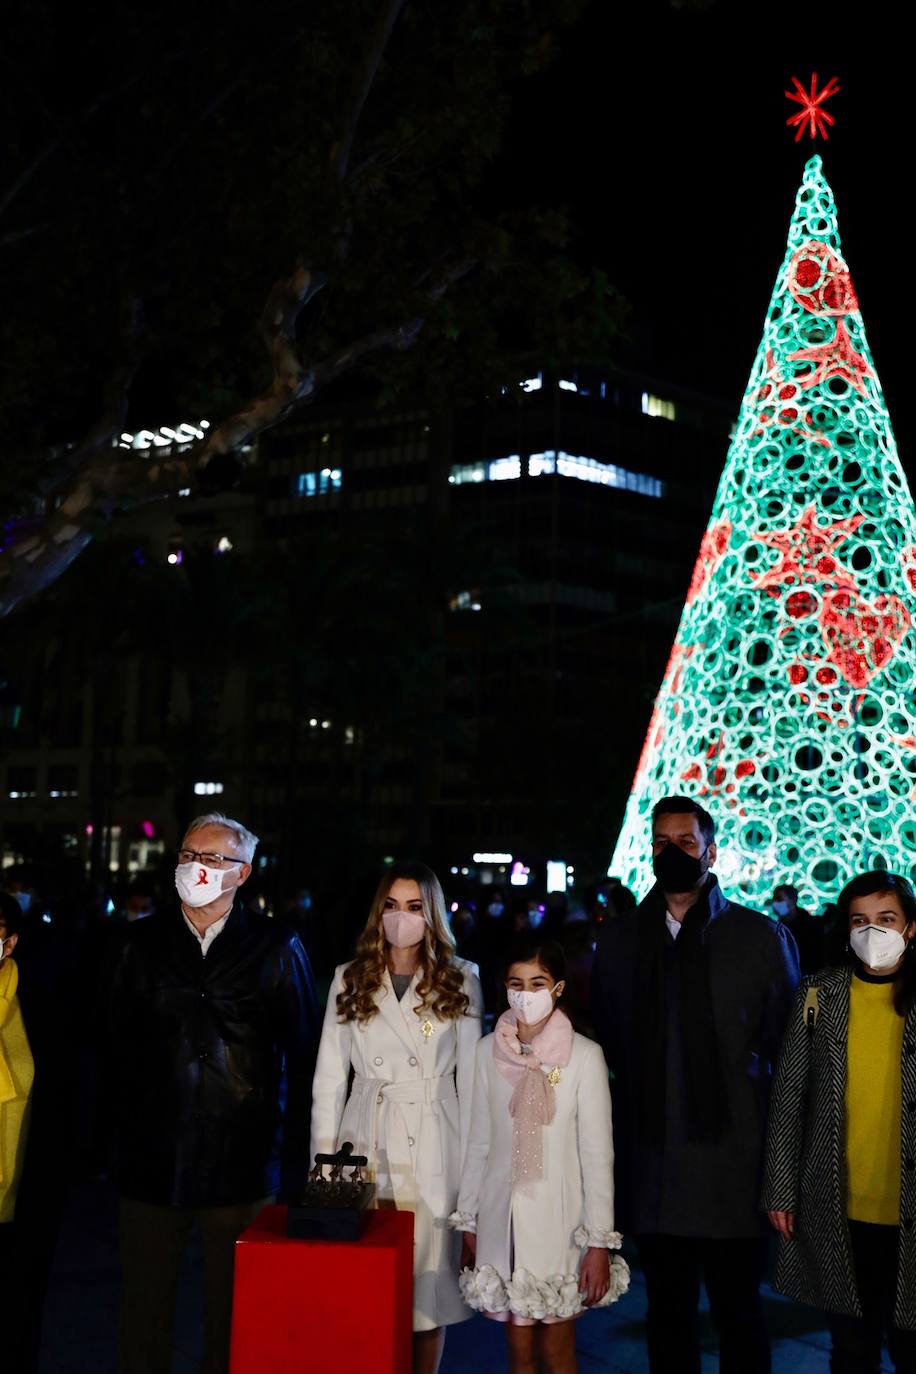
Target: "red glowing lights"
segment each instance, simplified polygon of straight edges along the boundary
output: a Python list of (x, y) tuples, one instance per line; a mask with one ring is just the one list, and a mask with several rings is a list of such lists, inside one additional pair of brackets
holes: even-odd
[(828, 136), (828, 126), (835, 125), (835, 119), (824, 107), (824, 103), (841, 89), (837, 77), (831, 77), (821, 91), (817, 90), (818, 73), (813, 73), (810, 80), (810, 90), (806, 91), (796, 76), (791, 78), (794, 87), (793, 91), (785, 91), (786, 98), (800, 105), (801, 108), (786, 120), (786, 124), (797, 129), (795, 141), (799, 142), (807, 129), (812, 140), (820, 135), (826, 140)]

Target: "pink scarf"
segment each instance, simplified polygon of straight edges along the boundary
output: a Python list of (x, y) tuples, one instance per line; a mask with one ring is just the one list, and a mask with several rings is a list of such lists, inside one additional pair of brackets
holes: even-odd
[(524, 1054), (517, 1033), (517, 1018), (515, 1012), (507, 1011), (499, 1018), (494, 1031), (494, 1062), (500, 1072), (514, 1088), (508, 1109), (514, 1121), (512, 1183), (521, 1185), (541, 1178), (543, 1173), (543, 1151), (542, 1128), (553, 1120), (556, 1106), (554, 1086), (542, 1066), (557, 1072), (555, 1081), (559, 1081), (559, 1071), (568, 1064), (572, 1050), (573, 1032), (572, 1024), (563, 1012), (557, 1008), (530, 1044), (530, 1053)]

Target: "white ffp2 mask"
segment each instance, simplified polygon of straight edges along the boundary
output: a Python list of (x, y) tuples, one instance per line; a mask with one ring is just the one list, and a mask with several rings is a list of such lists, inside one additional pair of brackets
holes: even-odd
[(907, 943), (901, 933), (897, 930), (873, 925), (869, 925), (853, 930), (850, 935), (850, 944), (854, 953), (867, 967), (880, 971), (892, 968), (906, 951)]

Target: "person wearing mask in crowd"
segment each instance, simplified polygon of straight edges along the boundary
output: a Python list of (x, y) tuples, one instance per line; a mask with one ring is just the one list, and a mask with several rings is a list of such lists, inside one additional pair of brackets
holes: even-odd
[(3, 891), (15, 899), (24, 915), (37, 914), (39, 899), (31, 877), (25, 868), (15, 867), (6, 871), (3, 880)]
[(137, 880), (129, 888), (125, 898), (124, 907), (125, 920), (130, 923), (145, 919), (155, 914), (156, 908), (156, 902), (151, 887), (141, 881)]
[(470, 1134), (457, 1206), (449, 1222), (463, 1233), (461, 1288), (468, 1306), (506, 1324), (510, 1374), (576, 1374), (575, 1319), (588, 1309), (613, 1302), (628, 1288), (629, 1272), (623, 1260), (609, 1255), (623, 1244), (614, 1222), (612, 1122), (607, 1070), (598, 1044), (578, 1034), (558, 1004), (565, 987), (565, 961), (560, 944), (530, 932), (515, 939), (504, 974), (509, 1009), (500, 1016), (494, 1033), (478, 1043)]
[(799, 953), (800, 970), (803, 976), (817, 971), (821, 966), (824, 956), (824, 923), (810, 912), (798, 905), (798, 889), (791, 884), (783, 883), (774, 889), (771, 907), (774, 916), (791, 931)]
[(863, 873), (845, 885), (837, 905), (849, 940), (843, 960), (802, 981), (789, 1019), (774, 1084), (768, 1127), (764, 1203), (780, 1239), (775, 1286), (793, 1298), (827, 1311), (832, 1340), (830, 1367), (834, 1374), (876, 1374), (881, 1364), (882, 1339), (886, 1336), (893, 1367), (901, 1374), (916, 1372), (916, 1046), (916, 897), (907, 878), (883, 870)]
[[(169, 1374), (176, 1298), (183, 1254), (192, 1224), (198, 1222), (203, 1246), (204, 1336), (202, 1374), (227, 1374), (235, 1240), (280, 1187), (284, 1195), (295, 1195), (307, 1174), (309, 1093), (317, 1036), (318, 1010), (308, 958), (298, 936), (283, 923), (270, 921), (243, 906), (239, 890), (249, 877), (257, 839), (246, 827), (219, 812), (192, 820), (177, 855), (175, 906), (132, 925), (112, 979), (110, 1037), (116, 1056), (112, 1086), (119, 1106), (122, 1288), (119, 1374)], [(276, 1160), (274, 1146), (282, 1126), (282, 1158)]]
[(716, 855), (714, 820), (696, 801), (682, 795), (660, 799), (652, 815), (652, 853), (656, 884), (637, 908), (601, 925), (597, 943), (593, 1003), (596, 1027), (612, 1072), (616, 1135), (616, 1181), (620, 1224), (634, 1234), (648, 1290), (647, 1338), (650, 1374), (699, 1374), (698, 1298), (702, 1277), (719, 1337), (721, 1374), (762, 1374), (770, 1369), (770, 1350), (758, 1292), (766, 1257), (766, 1227), (759, 1200), (770, 1074), (799, 975), (796, 949), (789, 931), (761, 913), (740, 906), (725, 897), (712, 870)]
[(391, 865), (381, 879), (353, 961), (337, 968), (329, 993), (313, 1087), (312, 1154), (333, 1152), (346, 1140), (369, 1159), (380, 1203), (415, 1212), (413, 1374), (437, 1374), (446, 1327), (469, 1317), (458, 1288), (458, 1248), (447, 1228), (447, 1218), (455, 1207), (468, 1124), (476, 1044), (481, 1032), (482, 996), (475, 967), (455, 957), (442, 890), (436, 875), (422, 863)]

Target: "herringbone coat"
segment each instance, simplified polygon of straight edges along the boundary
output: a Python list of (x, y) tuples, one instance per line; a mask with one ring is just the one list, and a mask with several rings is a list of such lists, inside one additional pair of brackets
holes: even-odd
[[(845, 1107), (851, 966), (831, 967), (801, 981), (786, 1029), (771, 1098), (767, 1138), (763, 1207), (796, 1214), (795, 1236), (791, 1241), (780, 1240), (775, 1285), (778, 1290), (797, 1300), (834, 1313), (861, 1316), (846, 1219)], [(911, 1010), (905, 1024), (901, 1065), (902, 1085), (901, 1194), (900, 1249), (894, 1322), (899, 1329), (916, 1330), (916, 1022), (916, 1010)]]

